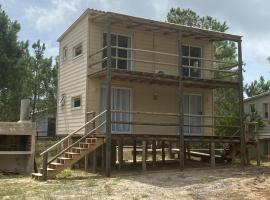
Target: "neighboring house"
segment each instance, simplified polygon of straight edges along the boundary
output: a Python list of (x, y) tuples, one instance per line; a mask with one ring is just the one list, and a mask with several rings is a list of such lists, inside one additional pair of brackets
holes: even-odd
[(261, 117), (263, 121), (265, 126), (263, 128), (259, 128), (258, 133), (259, 131), (259, 137), (261, 141), (262, 145), (261, 146), (262, 150), (261, 151), (262, 155), (267, 156), (270, 154), (270, 128), (270, 118), (269, 114), (270, 110), (270, 92), (265, 92), (265, 93), (244, 99), (244, 110), (246, 114), (249, 114), (257, 112)]
[(38, 138), (42, 138), (55, 137), (56, 121), (55, 116), (51, 114), (46, 114), (37, 116), (36, 117), (35, 123), (36, 121), (37, 136)]
[[(221, 88), (232, 88), (238, 94), (242, 84), (241, 36), (189, 27), (110, 12), (87, 9), (63, 34), (58, 40), (60, 47), (60, 62), (58, 82), (58, 98), (56, 135), (65, 136), (73, 131), (83, 134), (88, 133), (82, 127), (91, 119), (94, 111), (95, 116), (103, 114), (98, 119), (95, 126), (104, 125), (95, 131), (95, 137), (106, 137), (106, 175), (110, 175), (111, 161), (115, 162), (116, 156), (114, 145), (118, 143), (118, 161), (120, 165), (123, 161), (123, 145), (133, 144), (133, 160), (136, 164), (136, 144), (142, 144), (143, 148), (142, 166), (145, 170), (145, 166), (147, 142), (152, 143), (153, 153), (153, 163), (155, 159), (155, 148), (158, 141), (162, 141), (162, 152), (164, 153), (164, 143), (180, 148), (180, 167), (184, 168), (184, 145), (190, 142), (211, 143), (211, 165), (215, 164), (215, 143), (235, 143), (238, 147), (242, 138), (241, 119), (238, 125), (217, 124), (218, 119), (230, 116), (214, 116), (214, 90)], [(238, 63), (219, 61), (213, 59), (214, 48), (213, 41), (235, 41), (238, 46)], [(219, 137), (216, 127), (230, 130), (230, 136)], [(243, 106), (242, 95), (238, 105)], [(60, 163), (50, 164), (54, 168)], [(163, 154), (161, 159), (166, 159)], [(82, 147), (88, 144), (82, 143)]]

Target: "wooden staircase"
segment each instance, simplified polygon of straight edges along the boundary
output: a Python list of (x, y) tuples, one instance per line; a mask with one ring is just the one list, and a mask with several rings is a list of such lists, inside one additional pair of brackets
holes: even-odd
[[(63, 170), (70, 167), (88, 154), (104, 144), (104, 139), (102, 138), (86, 138), (84, 142), (80, 142), (78, 147), (73, 147), (68, 151), (57, 157), (55, 161), (48, 164), (47, 171), (47, 178), (54, 178), (56, 174), (57, 174)], [(32, 178), (36, 180), (43, 180), (43, 168), (41, 168), (39, 173), (32, 173)]]
[[(106, 111), (104, 111), (98, 115), (93, 117), (91, 120), (75, 131), (71, 133), (61, 140), (40, 154), (43, 158), (43, 166), (38, 173), (32, 173), (32, 178), (36, 180), (41, 180), (45, 181), (49, 178), (52, 178), (56, 176), (56, 174), (69, 167), (70, 167), (84, 157), (105, 143), (104, 138), (98, 138), (94, 137), (94, 133), (106, 123), (106, 120), (99, 125), (100, 126), (95, 127), (95, 120), (97, 119), (106, 113)], [(56, 148), (60, 146), (61, 147), (66, 145), (63, 144), (69, 144), (70, 138), (83, 129), (87, 130), (88, 125), (92, 124), (93, 126), (89, 132), (85, 134), (76, 141), (69, 145), (48, 161), (48, 154), (51, 150)]]

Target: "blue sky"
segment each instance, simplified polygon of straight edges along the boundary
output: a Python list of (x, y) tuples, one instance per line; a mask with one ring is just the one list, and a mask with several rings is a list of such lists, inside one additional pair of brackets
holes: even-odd
[(154, 19), (164, 21), (167, 13), (171, 7), (189, 8), (201, 15), (209, 15), (214, 17), (221, 21), (226, 21), (230, 27), (229, 32), (234, 34), (243, 35), (243, 57), (245, 64), (244, 82), (250, 82), (262, 75), (267, 79), (270, 79), (270, 65), (266, 60), (270, 53), (270, 26), (267, 25), (270, 20), (270, 15), (269, 10), (270, 4), (270, 0), (228, 0), (224, 1), (210, 0), (125, 0), (0, 0), (0, 3), (12, 20), (18, 20), (21, 25), (21, 31), (19, 35), (21, 40), (28, 40), (32, 43), (39, 39), (47, 45), (46, 56), (56, 56), (58, 53), (58, 44), (56, 40), (77, 17), (87, 8), (91, 8), (122, 13), (126, 14)]

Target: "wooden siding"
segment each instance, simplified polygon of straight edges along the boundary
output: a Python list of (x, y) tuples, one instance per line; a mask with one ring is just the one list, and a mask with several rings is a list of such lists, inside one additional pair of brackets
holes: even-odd
[[(58, 98), (63, 94), (65, 94), (65, 106), (58, 106), (57, 113), (57, 135), (67, 134), (75, 130), (85, 123), (86, 98), (87, 68), (87, 57), (88, 53), (87, 42), (88, 44), (87, 37), (88, 33), (87, 29), (88, 25), (88, 20), (89, 19), (85, 18), (61, 40), (60, 45), (60, 66), (59, 70), (58, 93)], [(81, 96), (81, 108), (72, 108), (71, 100), (75, 96)], [(82, 44), (83, 52), (80, 56), (74, 58), (73, 52), (73, 48), (80, 43)], [(66, 59), (63, 59), (63, 47), (67, 47), (68, 51)]]

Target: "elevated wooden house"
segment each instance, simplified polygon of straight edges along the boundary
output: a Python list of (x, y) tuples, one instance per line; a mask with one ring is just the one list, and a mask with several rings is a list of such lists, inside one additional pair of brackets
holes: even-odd
[[(106, 175), (110, 176), (111, 168), (116, 156), (115, 146), (118, 146), (118, 157), (119, 165), (123, 165), (123, 146), (133, 144), (133, 161), (136, 162), (136, 145), (142, 145), (142, 167), (146, 170), (146, 156), (148, 144), (152, 144), (153, 162), (156, 161), (156, 149), (157, 141), (161, 141), (163, 151), (165, 142), (179, 151), (179, 155), (176, 159), (180, 168), (184, 168), (185, 149), (189, 142), (204, 142), (211, 145), (211, 164), (215, 165), (215, 144), (226, 143), (233, 143), (242, 147), (242, 162), (244, 162), (245, 147), (242, 116), (243, 112), (241, 36), (211, 31), (115, 13), (87, 9), (63, 34), (58, 40), (60, 44), (60, 61), (58, 91), (57, 128), (57, 135), (65, 137), (62, 141), (43, 152), (44, 158), (43, 175), (47, 176), (47, 171), (53, 174), (77, 161), (90, 152), (95, 152), (99, 147), (103, 149), (103, 156), (102, 163), (105, 168)], [(231, 116), (214, 116), (214, 91), (221, 88), (233, 88), (239, 96), (239, 116), (237, 125), (220, 124), (217, 120)], [(218, 41), (234, 41), (238, 47), (238, 61), (234, 63), (213, 59), (214, 49), (213, 44)], [(66, 148), (47, 162), (48, 151), (63, 143)], [(231, 129), (231, 136), (222, 136), (217, 132), (219, 127)], [(69, 139), (77, 134), (77, 139), (76, 143), (70, 144)], [(42, 177), (41, 173), (36, 175)]]

